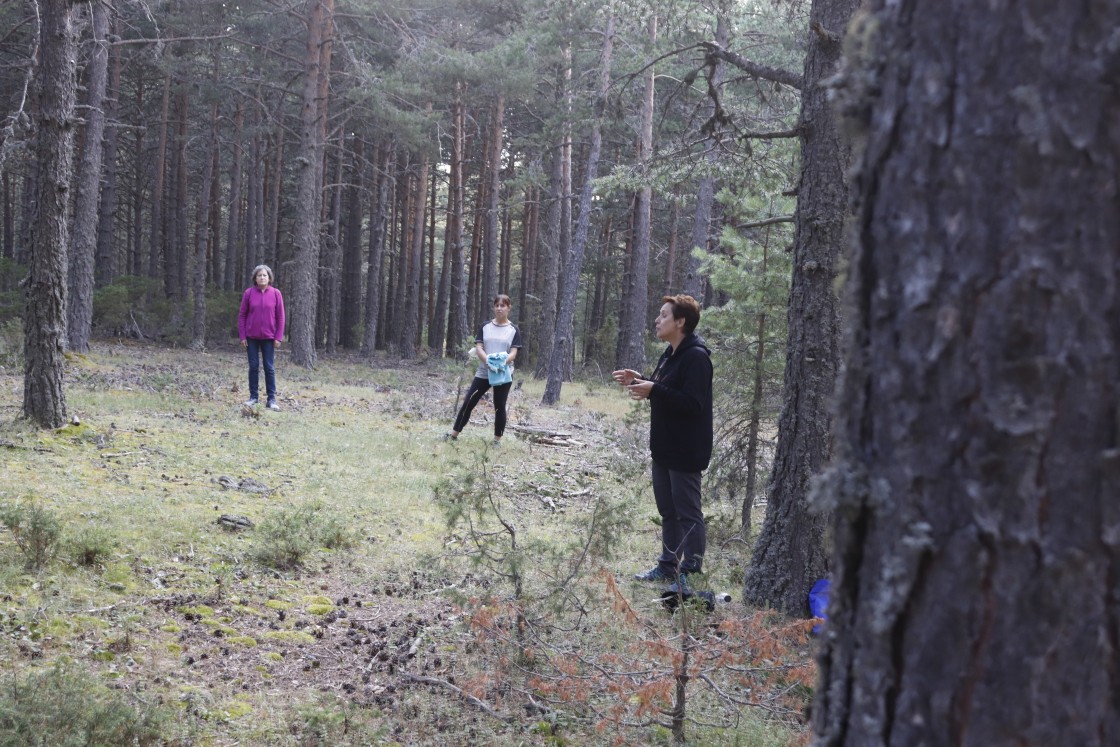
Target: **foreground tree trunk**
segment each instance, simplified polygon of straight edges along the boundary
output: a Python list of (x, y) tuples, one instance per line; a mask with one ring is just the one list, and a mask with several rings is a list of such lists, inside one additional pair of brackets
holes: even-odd
[(829, 484), (837, 518), (834, 582), (814, 720), (817, 745), (1099, 746), (1120, 744), (1120, 519), (1117, 414), (1120, 404), (1120, 210), (1116, 28), (1120, 28), (1120, 4), (1030, 4), (1010, 13), (1002, 4), (875, 1), (860, 28), (872, 37), (875, 59), (858, 61), (847, 82), (868, 138), (857, 167), (856, 249), (851, 264), (851, 330), (836, 433), (839, 462)]
[(76, 82), (76, 37), (73, 21), (74, 6), (70, 0), (40, 0), (39, 62), (34, 74), (38, 117), (35, 150), (38, 172), (36, 206), (30, 225), (31, 253), (24, 324), (25, 359), (23, 413), (41, 427), (50, 428), (59, 427), (67, 421), (67, 412), (63, 385), (66, 308), (67, 249), (69, 240), (68, 203), (74, 143)]
[(835, 73), (841, 49), (834, 35), (842, 34), (860, 0), (814, 0), (810, 16), (811, 34), (804, 68), (801, 115), (799, 125), (802, 163), (795, 222), (796, 230), (788, 319), (788, 340), (778, 441), (768, 489), (766, 516), (745, 579), (744, 599), (751, 604), (777, 608), (792, 614), (808, 614), (807, 595), (814, 582), (827, 572), (824, 538), (827, 517), (809, 511), (810, 480), (824, 468), (831, 456), (830, 417), (839, 356), (839, 303), (833, 287), (841, 254), (848, 195), (845, 173), (849, 159), (849, 147), (842, 141), (826, 90), (818, 82)]

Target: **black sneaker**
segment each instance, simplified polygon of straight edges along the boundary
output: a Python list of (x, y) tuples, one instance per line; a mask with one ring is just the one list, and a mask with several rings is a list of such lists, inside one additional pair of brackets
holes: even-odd
[(658, 565), (642, 573), (635, 574), (633, 578), (637, 581), (644, 582), (676, 581), (676, 574), (660, 565)]

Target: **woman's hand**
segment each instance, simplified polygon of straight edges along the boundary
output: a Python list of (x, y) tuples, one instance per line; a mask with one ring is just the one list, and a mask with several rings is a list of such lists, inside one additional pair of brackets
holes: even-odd
[(631, 399), (638, 400), (647, 399), (653, 387), (653, 382), (647, 381), (641, 381), (635, 380), (627, 386), (628, 391)]
[(243, 348), (247, 348), (247, 341), (246, 339), (242, 339), (240, 342), (240, 343)]
[(636, 380), (640, 378), (640, 373), (632, 369), (624, 369), (620, 370), (612, 371), (612, 378), (618, 383), (623, 386), (629, 386)]

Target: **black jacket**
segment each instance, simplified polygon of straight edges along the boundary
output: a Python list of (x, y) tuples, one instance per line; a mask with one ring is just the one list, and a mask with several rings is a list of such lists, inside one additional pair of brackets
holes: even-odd
[(653, 374), (649, 379), (654, 385), (648, 398), (651, 404), (650, 448), (653, 461), (671, 470), (690, 472), (698, 472), (707, 468), (711, 457), (713, 442), (712, 384), (713, 370), (709, 351), (700, 336), (693, 333), (684, 338), (675, 351), (670, 346), (662, 355)]

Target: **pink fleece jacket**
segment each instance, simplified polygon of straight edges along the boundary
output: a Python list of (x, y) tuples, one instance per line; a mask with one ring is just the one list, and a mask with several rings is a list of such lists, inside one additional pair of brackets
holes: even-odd
[(279, 290), (270, 285), (263, 292), (255, 287), (247, 288), (243, 295), (238, 318), (239, 338), (245, 340), (249, 338), (282, 341), (285, 322), (285, 315), (283, 297)]

